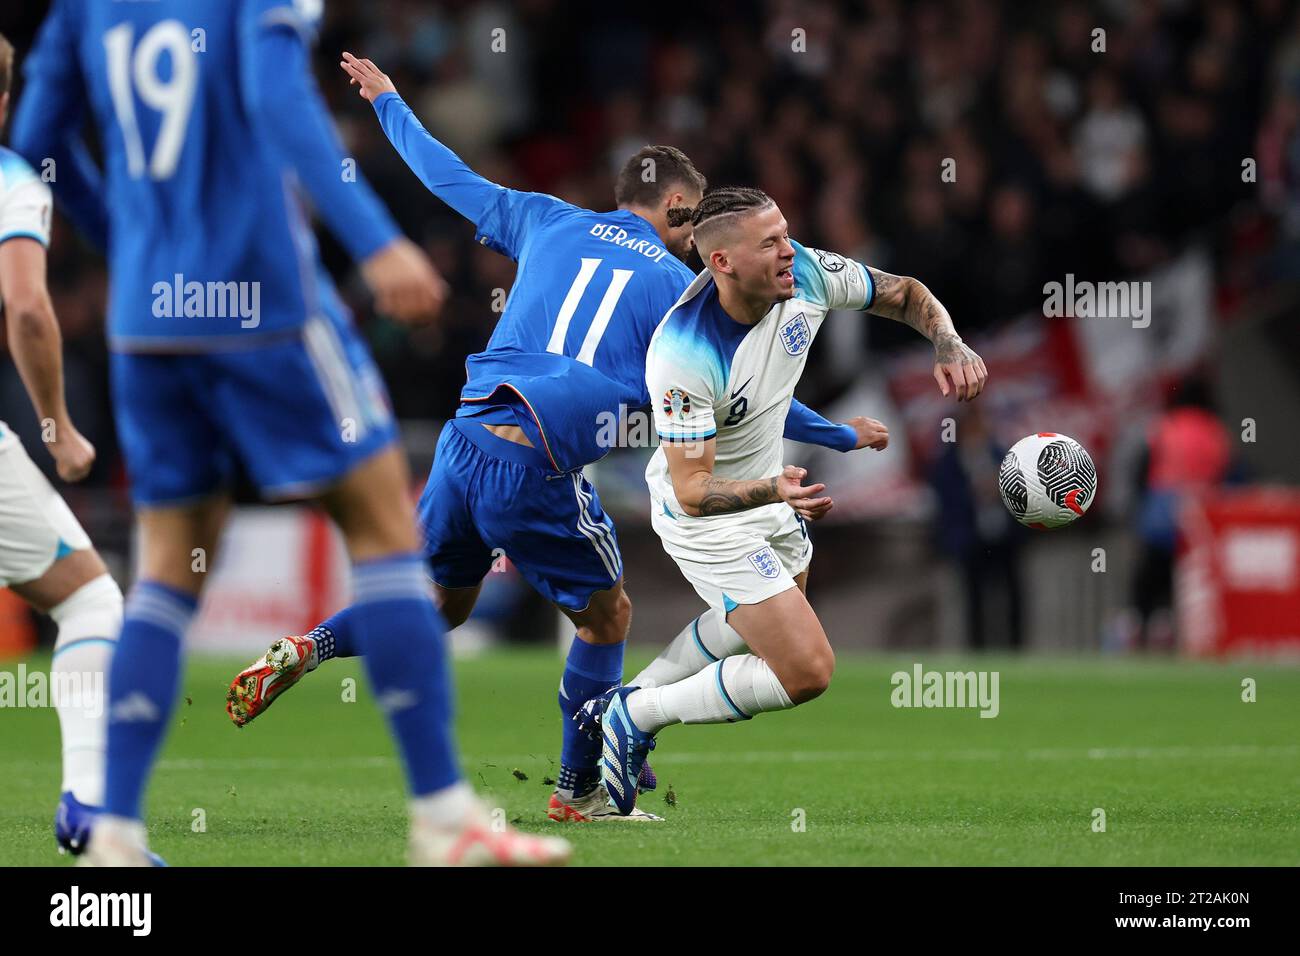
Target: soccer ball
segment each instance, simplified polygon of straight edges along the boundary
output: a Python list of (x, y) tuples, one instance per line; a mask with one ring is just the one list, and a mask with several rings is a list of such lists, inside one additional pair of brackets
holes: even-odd
[(1095, 497), (1097, 482), (1095, 466), (1088, 453), (1078, 442), (1066, 436), (1049, 432), (1042, 432), (1022, 438), (1006, 454), (999, 468), (999, 488), (1003, 502), (1017, 521), (1031, 528), (1042, 530), (1053, 529), (1070, 524), (1085, 513)]

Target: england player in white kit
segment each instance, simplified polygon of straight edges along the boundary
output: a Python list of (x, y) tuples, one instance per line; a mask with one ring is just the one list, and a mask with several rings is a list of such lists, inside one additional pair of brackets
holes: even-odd
[[(33, 361), (23, 362), (31, 353), (30, 343), (39, 323), (26, 301), (27, 287), (37, 285), (44, 289), (44, 249), (48, 246), (52, 201), (50, 191), (25, 161), (11, 151), (0, 146), (0, 276), (0, 303), (19, 370), (30, 390), (40, 391), (47, 361), (45, 356), (32, 356)], [(67, 507), (26, 454), (15, 432), (0, 420), (0, 586), (31, 581), (44, 575), (59, 553), (90, 548), (89, 540)], [(39, 280), (28, 274), (27, 260), (40, 259)], [(54, 406), (62, 401), (61, 381), (57, 383)]]
[(745, 325), (728, 316), (718, 303), (718, 289), (707, 269), (692, 284), (656, 330), (647, 355), (647, 376), (661, 446), (646, 468), (653, 526), (667, 551), (705, 602), (725, 615), (741, 604), (756, 604), (791, 587), (811, 561), (812, 547), (801, 510), (810, 518), (820, 517), (819, 498), (804, 497), (792, 508), (779, 499), (744, 510), (713, 511), (693, 500), (689, 506), (678, 500), (666, 448), (698, 461), (705, 453), (704, 442), (714, 441), (712, 477), (729, 481), (780, 476), (784, 449), (782, 420), (805, 364), (808, 348), (830, 309), (866, 309), (874, 295), (870, 278), (861, 264), (793, 243), (796, 297), (772, 308), (756, 325)]
[[(982, 360), (957, 336), (946, 310), (920, 282), (879, 272), (843, 256), (804, 247), (790, 240), (779, 207), (760, 190), (733, 188), (710, 191), (694, 212), (695, 238), (706, 267), (656, 329), (647, 357), (647, 379), (661, 444), (646, 472), (652, 503), (652, 523), (666, 550), (710, 608), (714, 640), (702, 642), (698, 633), (679, 637), (673, 682), (659, 681), (656, 664), (606, 698), (599, 721), (603, 742), (602, 777), (616, 807), (632, 806), (638, 772), (659, 731), (672, 724), (746, 721), (761, 712), (786, 709), (819, 696), (828, 686), (835, 662), (830, 644), (803, 592), (812, 549), (804, 522), (822, 517), (833, 506), (822, 485), (803, 486), (804, 469), (783, 464), (782, 423), (814, 337), (829, 310), (869, 311), (908, 323), (930, 339), (937, 349), (934, 374), (943, 394), (970, 401), (982, 390), (987, 374)], [(698, 668), (681, 667), (683, 646), (694, 639)]]
[[(79, 853), (84, 846), (104, 794), (105, 676), (122, 620), (123, 596), (67, 504), (35, 465), (10, 427), (0, 420), (0, 583), (49, 616), (59, 625), (50, 672), (53, 699), (60, 723), (63, 751), (62, 795), (55, 813), (55, 834), (59, 849)], [(3, 313), (9, 348), (40, 422), (45, 446), (65, 482), (83, 479), (92, 467), (96, 452), (74, 427), (64, 399), (60, 332), (46, 286), (46, 250), (50, 242), (51, 191), (27, 162), (10, 150), (0, 147), (0, 309)], [(7, 115), (13, 48), (0, 36), (0, 126)]]

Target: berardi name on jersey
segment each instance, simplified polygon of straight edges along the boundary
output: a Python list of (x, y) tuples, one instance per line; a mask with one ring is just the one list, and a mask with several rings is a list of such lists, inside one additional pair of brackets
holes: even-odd
[(669, 253), (660, 246), (647, 240), (628, 233), (626, 229), (611, 223), (598, 223), (590, 229), (591, 235), (601, 240), (611, 242), (618, 246), (641, 254), (655, 262), (660, 261)]

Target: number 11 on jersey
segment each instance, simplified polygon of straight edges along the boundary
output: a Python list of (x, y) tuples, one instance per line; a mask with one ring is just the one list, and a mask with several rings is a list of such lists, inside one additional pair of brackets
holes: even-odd
[[(634, 274), (633, 270), (612, 269), (612, 276), (579, 349), (575, 360), (591, 366), (593, 362), (595, 353), (624, 289)], [(604, 260), (584, 257), (579, 270), (562, 304), (547, 346), (548, 353), (565, 354), (565, 342), (570, 325), (589, 284)]]

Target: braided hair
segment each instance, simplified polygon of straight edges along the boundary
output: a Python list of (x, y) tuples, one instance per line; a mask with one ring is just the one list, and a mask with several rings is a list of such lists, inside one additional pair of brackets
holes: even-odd
[(701, 226), (705, 226), (705, 233), (712, 231), (710, 227), (727, 217), (739, 214), (748, 214), (771, 206), (774, 202), (770, 196), (760, 189), (735, 186), (724, 186), (710, 189), (695, 208), (692, 221), (696, 231), (697, 244)]
[(747, 187), (726, 186), (710, 189), (695, 208), (692, 221), (694, 226), (698, 227), (703, 223), (718, 217), (743, 212), (756, 211), (773, 203), (771, 197), (761, 190)]

